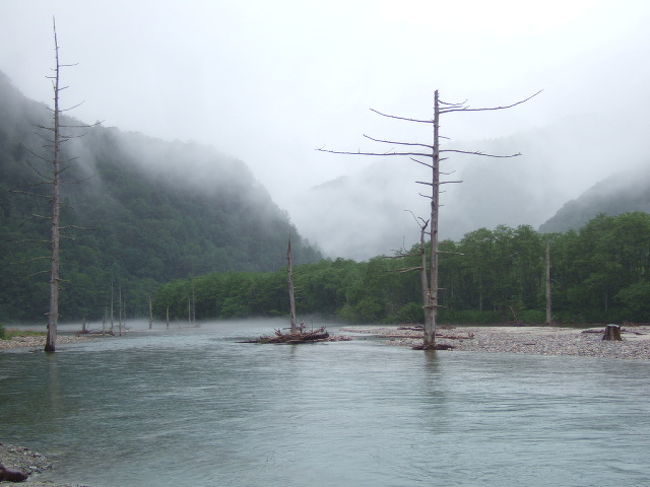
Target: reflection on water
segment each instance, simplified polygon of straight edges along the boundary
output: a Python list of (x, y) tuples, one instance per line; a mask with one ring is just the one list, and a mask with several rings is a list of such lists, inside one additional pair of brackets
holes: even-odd
[(243, 330), (231, 325), (205, 325), (201, 328), (101, 340), (65, 348), (58, 354), (28, 353), (0, 353), (0, 440), (25, 444), (55, 455), (58, 465), (56, 477), (99, 487), (127, 486), (455, 486), (476, 485), (499, 486), (642, 486), (650, 477), (645, 455), (650, 434), (649, 364), (597, 359), (412, 351), (368, 341), (292, 346), (268, 346), (235, 343), (238, 336), (263, 334), (262, 321)]

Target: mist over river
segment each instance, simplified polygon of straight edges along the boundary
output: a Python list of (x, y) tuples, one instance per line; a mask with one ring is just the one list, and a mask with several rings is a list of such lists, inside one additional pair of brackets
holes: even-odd
[(385, 345), (378, 339), (304, 345), (257, 345), (236, 343), (239, 339), (272, 332), (279, 322), (263, 321), (241, 323), (202, 323), (199, 328), (135, 330), (125, 337), (100, 339), (61, 347), (55, 355), (23, 350), (0, 353), (0, 441), (28, 446), (51, 456), (57, 467), (39, 478), (103, 487), (216, 487), (262, 487), (554, 486), (638, 486), (650, 483), (648, 448), (650, 440), (650, 362), (573, 357), (552, 357), (443, 351), (429, 353)]

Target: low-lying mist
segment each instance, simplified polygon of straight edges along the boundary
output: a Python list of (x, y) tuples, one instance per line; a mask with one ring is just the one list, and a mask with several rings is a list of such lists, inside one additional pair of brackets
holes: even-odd
[[(454, 173), (440, 179), (463, 180), (462, 184), (446, 184), (441, 195), (440, 236), (444, 239), (461, 239), (464, 234), (482, 227), (529, 225), (537, 228), (554, 215), (567, 201), (575, 198), (599, 181), (612, 175), (631, 168), (647, 167), (650, 141), (644, 134), (641, 124), (628, 125), (623, 117), (605, 124), (596, 118), (584, 116), (565, 119), (554, 125), (491, 140), (446, 143), (448, 147), (478, 150), (496, 154), (523, 153), (519, 157), (500, 159), (472, 156), (454, 157), (442, 163), (442, 171)], [(380, 160), (361, 170), (309, 189), (296, 196), (296, 203), (292, 205), (292, 218), (306, 237), (318, 243), (327, 255), (362, 260), (380, 254), (390, 254), (397, 249), (408, 248), (419, 240), (419, 229), (410, 213), (429, 219), (428, 199), (417, 195), (428, 188), (414, 183), (431, 177), (427, 169), (407, 159), (394, 157)]]

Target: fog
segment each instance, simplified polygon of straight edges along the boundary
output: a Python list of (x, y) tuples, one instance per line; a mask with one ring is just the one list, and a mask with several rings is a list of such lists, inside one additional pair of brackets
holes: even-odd
[(511, 103), (543, 88), (545, 92), (526, 104), (507, 111), (476, 114), (450, 114), (443, 120), (442, 133), (463, 147), (525, 153), (514, 161), (455, 159), (447, 163), (465, 183), (446, 187), (442, 226), (443, 236), (455, 238), (474, 228), (499, 224), (540, 224), (565, 203), (613, 172), (648, 162), (650, 42), (646, 26), (650, 18), (650, 3), (632, 0), (616, 4), (595, 0), (560, 2), (404, 0), (398, 3), (379, 0), (279, 1), (173, 1), (3, 0), (0, 4), (0, 68), (27, 97), (48, 103), (51, 97), (47, 76), (53, 63), (51, 22), (56, 17), (63, 62), (80, 64), (65, 70), (65, 106), (85, 102), (73, 112), (77, 118), (169, 140), (194, 141), (245, 162), (279, 205), (287, 210), (300, 231), (330, 254), (364, 258), (412, 243), (418, 230), (406, 209), (421, 214), (426, 203), (417, 199), (419, 170), (412, 162), (328, 155), (314, 150), (321, 147), (343, 150), (386, 150), (362, 138), (363, 133), (380, 138), (429, 142), (430, 128), (378, 117), (367, 108), (418, 118), (431, 117), (433, 90), (438, 89), (446, 100), (485, 106)]

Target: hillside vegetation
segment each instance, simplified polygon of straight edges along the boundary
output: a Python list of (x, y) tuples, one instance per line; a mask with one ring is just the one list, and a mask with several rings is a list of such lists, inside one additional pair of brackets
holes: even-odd
[[(600, 215), (578, 231), (546, 235), (525, 226), (475, 230), (457, 242), (447, 240), (440, 244), (441, 321), (466, 323), (543, 322), (545, 318), (545, 245), (550, 242), (554, 309), (554, 320), (567, 323), (650, 322), (650, 214), (637, 212), (613, 217)], [(419, 256), (398, 258), (377, 257), (361, 263), (345, 259), (329, 260), (300, 266), (294, 272), (298, 311), (302, 315), (318, 315), (356, 323), (377, 323), (422, 322), (422, 310), (419, 276), (402, 270), (419, 266)], [(272, 273), (211, 273), (192, 280), (176, 280), (162, 287), (155, 299), (157, 316), (164, 318), (168, 308), (172, 318), (185, 319), (189, 297), (195, 293), (197, 319), (267, 316), (289, 313), (285, 270)]]
[[(287, 239), (292, 238), (297, 262), (308, 262), (320, 259), (320, 253), (300, 237), (285, 212), (278, 208), (266, 191), (254, 178), (244, 163), (206, 147), (190, 143), (166, 142), (135, 133), (125, 133), (115, 128), (96, 127), (66, 144), (65, 153), (69, 168), (64, 174), (62, 223), (67, 229), (62, 245), (62, 320), (101, 317), (109, 305), (112, 285), (115, 298), (121, 289), (128, 315), (144, 315), (146, 308), (146, 296), (152, 294), (162, 282), (217, 271), (272, 271), (285, 265)], [(37, 173), (47, 176), (48, 166), (37, 157), (43, 154), (43, 132), (36, 125), (50, 125), (48, 107), (24, 98), (0, 72), (0, 274), (0, 320), (39, 320), (47, 309), (48, 252), (48, 200), (28, 193), (47, 194), (47, 185), (42, 185)], [(70, 119), (65, 124), (76, 125), (80, 123)]]

